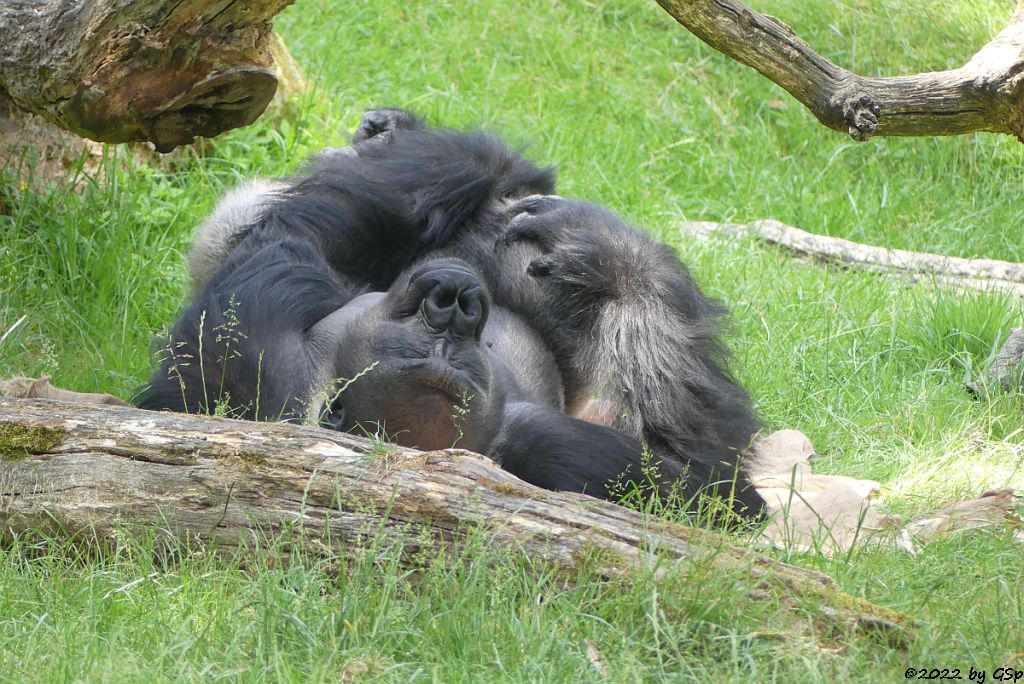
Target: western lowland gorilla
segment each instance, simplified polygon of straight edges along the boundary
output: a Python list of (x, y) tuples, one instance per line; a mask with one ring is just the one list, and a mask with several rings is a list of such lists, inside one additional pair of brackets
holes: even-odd
[(307, 421), (346, 432), (380, 434), (401, 444), (428, 450), (456, 446), (484, 453), (512, 473), (538, 486), (615, 499), (631, 481), (643, 492), (675, 490), (691, 506), (701, 490), (720, 496), (741, 515), (757, 515), (763, 503), (745, 477), (741, 459), (759, 426), (745, 391), (727, 374), (717, 335), (723, 307), (702, 294), (675, 255), (603, 208), (554, 196), (554, 172), (532, 164), (488, 134), (428, 128), (402, 110), (372, 110), (365, 115), (350, 147), (325, 150), (298, 178), (249, 182), (228, 193), (198, 231), (190, 257), (193, 298), (170, 332), (158, 370), (136, 401), (141, 408), (223, 413), (245, 419)]

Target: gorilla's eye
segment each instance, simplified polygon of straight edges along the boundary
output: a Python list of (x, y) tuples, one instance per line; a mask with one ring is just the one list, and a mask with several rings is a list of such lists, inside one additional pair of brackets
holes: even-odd
[(330, 405), (324, 413), (320, 421), (320, 426), (337, 431), (344, 431), (345, 427), (345, 413), (344, 406), (339, 398)]

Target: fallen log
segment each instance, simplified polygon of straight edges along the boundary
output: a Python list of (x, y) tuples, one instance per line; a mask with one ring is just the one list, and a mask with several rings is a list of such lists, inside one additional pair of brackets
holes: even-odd
[(974, 395), (982, 395), (987, 388), (1000, 389), (1010, 391), (1024, 388), (1022, 380), (1024, 376), (1024, 328), (1019, 327), (1011, 330), (1007, 339), (997, 352), (990, 365), (975, 379), (967, 383), (968, 388)]
[(101, 142), (151, 141), (161, 152), (192, 142), (196, 136), (215, 136), (221, 132), (251, 123), (261, 114), (274, 95), (277, 83), (271, 52), (271, 18), (294, 0), (258, 0), (244, 3), (231, 0), (99, 0), (84, 3), (77, 0), (24, 0), (0, 3), (0, 94), (5, 93), (19, 108), (42, 116), (62, 128)]
[(667, 582), (685, 572), (709, 572), (731, 578), (739, 613), (751, 602), (790, 616), (792, 621), (831, 633), (867, 632), (890, 645), (904, 643), (913, 622), (905, 616), (841, 593), (826, 575), (785, 564), (745, 548), (723, 534), (659, 520), (613, 504), (576, 494), (548, 492), (522, 482), (484, 457), (457, 449), (423, 453), (312, 427), (141, 411), (134, 408), (0, 397), (0, 531), (10, 535), (42, 530), (99, 541), (135, 525), (203, 542), (230, 554), (255, 534), (271, 536), (288, 528), (302, 527), (306, 537), (329, 542), (341, 557), (354, 548), (380, 538), (403, 544), (411, 558), (427, 544), (455, 550), (471, 528), (484, 527), (493, 543), (524, 552), (532, 561), (572, 580), (585, 568), (600, 577), (624, 578), (646, 571)]
[(925, 279), (950, 286), (979, 290), (1000, 290), (1024, 297), (1024, 264), (990, 259), (971, 259), (872, 246), (839, 238), (814, 234), (773, 220), (761, 220), (746, 224), (703, 222), (685, 222), (680, 226), (684, 237), (707, 240), (714, 236), (730, 237), (747, 236), (779, 246), (795, 255), (845, 267), (866, 270), (918, 280)]
[[(781, 247), (796, 256), (850, 268), (872, 271), (890, 276), (902, 276), (914, 281), (924, 279), (952, 288), (1005, 292), (1024, 298), (1024, 264), (990, 259), (971, 259), (871, 246), (839, 238), (813, 234), (774, 220), (760, 220), (747, 224), (693, 221), (681, 223), (680, 230), (684, 237), (705, 241), (718, 237), (751, 237)], [(1024, 360), (1024, 328), (1014, 328), (984, 373), (966, 384), (968, 389), (978, 396), (988, 387), (1010, 390), (1020, 387)]]

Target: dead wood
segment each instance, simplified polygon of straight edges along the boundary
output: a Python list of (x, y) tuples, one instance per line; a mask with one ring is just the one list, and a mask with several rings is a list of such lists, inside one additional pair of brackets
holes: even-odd
[(1024, 328), (1019, 327), (1011, 330), (1010, 334), (1005, 342), (996, 354), (992, 362), (981, 374), (978, 378), (968, 383), (968, 388), (975, 394), (982, 394), (986, 388), (998, 388), (1004, 390), (1024, 389), (1024, 332)]
[(98, 0), (83, 3), (78, 0), (22, 0), (0, 3), (0, 90), (20, 108), (39, 115), (64, 129), (101, 142), (150, 141), (162, 152), (190, 142), (197, 136), (213, 136), (226, 130), (249, 124), (261, 114), (273, 96), (278, 83), (271, 54), (272, 18), (293, 0), (256, 0), (248, 3), (231, 0)]
[(779, 19), (759, 13), (736, 0), (658, 0), (658, 4), (690, 31), (713, 48), (754, 69), (789, 92), (830, 129), (849, 133), (855, 140), (866, 140), (873, 135), (892, 136), (952, 135), (983, 131), (1011, 134), (1024, 141), (1024, 80), (1020, 76), (1024, 63), (1024, 10), (1019, 5), (1008, 26), (959, 68), (908, 76), (870, 77), (860, 76), (823, 58)]
[(703, 222), (684, 222), (681, 227), (684, 236), (705, 240), (715, 235), (728, 237), (748, 236), (777, 245), (796, 255), (848, 267), (907, 277), (916, 280), (924, 279), (952, 286), (980, 290), (1000, 290), (1024, 297), (1024, 264), (988, 259), (971, 259), (872, 246), (833, 237), (816, 235), (774, 220), (761, 220), (746, 224)]
[(302, 527), (307, 537), (329, 541), (343, 557), (347, 549), (383, 538), (403, 544), (412, 555), (427, 544), (456, 549), (472, 527), (483, 527), (494, 543), (524, 552), (531, 560), (568, 578), (577, 578), (583, 566), (600, 576), (628, 579), (635, 572), (651, 571), (662, 578), (688, 572), (710, 572), (736, 579), (737, 612), (751, 602), (783, 607), (804, 622), (833, 630), (869, 632), (890, 643), (903, 641), (911, 622), (907, 617), (840, 593), (827, 576), (779, 562), (744, 548), (722, 534), (654, 519), (616, 505), (574, 494), (544, 491), (520, 481), (481, 456), (456, 449), (422, 453), (307, 426), (245, 422), (93, 404), (84, 405), (42, 400), (0, 398), (0, 530), (16, 534), (41, 528), (100, 540), (134, 524), (207, 543), (231, 553), (256, 533), (273, 535), (287, 528)]
[(128, 406), (126, 402), (115, 396), (104, 393), (86, 393), (67, 390), (51, 384), (49, 375), (38, 378), (29, 378), (22, 376), (18, 376), (0, 381), (0, 396), (19, 398), (33, 398), (57, 400), (66, 402), (96, 404), (107, 404), (119, 406)]

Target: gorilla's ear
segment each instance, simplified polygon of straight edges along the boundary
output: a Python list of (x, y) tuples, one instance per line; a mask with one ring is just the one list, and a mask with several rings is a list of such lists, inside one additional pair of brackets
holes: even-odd
[(338, 353), (348, 352), (342, 348), (348, 335), (367, 313), (385, 297), (385, 293), (371, 292), (358, 296), (318, 321), (305, 332), (305, 349), (309, 356), (313, 368), (310, 391), (311, 405), (307, 415), (307, 419), (342, 431), (341, 424), (330, 425), (339, 422), (339, 417), (332, 421), (324, 402), (334, 395), (336, 390)]

